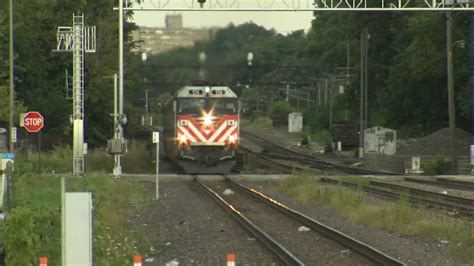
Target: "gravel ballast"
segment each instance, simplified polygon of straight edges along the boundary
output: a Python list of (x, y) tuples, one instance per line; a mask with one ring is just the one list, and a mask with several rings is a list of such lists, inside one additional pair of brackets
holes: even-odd
[[(227, 252), (235, 252), (237, 256), (237, 265), (279, 265), (277, 259), (261, 244), (250, 236), (221, 208), (191, 182), (167, 182), (160, 185), (160, 196), (159, 200), (131, 217), (129, 223), (131, 228), (141, 228), (143, 232), (136, 236), (143, 240), (140, 255), (144, 256), (144, 265), (163, 265), (168, 262), (175, 260), (181, 265), (225, 265)], [(256, 189), (292, 208), (308, 216), (357, 239), (409, 265), (458, 265), (462, 264), (450, 251), (449, 247), (455, 243), (446, 243), (441, 239), (437, 241), (415, 236), (403, 236), (352, 222), (347, 218), (342, 216), (331, 208), (307, 203), (303, 203), (281, 194), (278, 190), (279, 181), (245, 181), (245, 185)], [(154, 197), (154, 184), (149, 182), (146, 193)]]
[(332, 208), (301, 202), (281, 194), (278, 190), (279, 181), (261, 181), (259, 182), (244, 182), (248, 186), (254, 188), (290, 207), (312, 218), (332, 227), (361, 241), (409, 265), (457, 265), (462, 264), (454, 255), (450, 253), (449, 247), (450, 243), (447, 244), (441, 240), (437, 241), (415, 236), (404, 236), (370, 227), (366, 225), (353, 223), (347, 218), (340, 215)]
[[(159, 200), (155, 202), (144, 211), (133, 216), (130, 220), (130, 227), (143, 227), (142, 238), (148, 244), (142, 248), (142, 255), (145, 261), (144, 265), (163, 265), (174, 260), (181, 265), (225, 265), (227, 252), (236, 252), (236, 265), (280, 265), (275, 257), (261, 244), (250, 236), (224, 210), (205, 194), (192, 182), (169, 182), (160, 184), (160, 195)], [(154, 183), (149, 183), (147, 194), (154, 195)]]

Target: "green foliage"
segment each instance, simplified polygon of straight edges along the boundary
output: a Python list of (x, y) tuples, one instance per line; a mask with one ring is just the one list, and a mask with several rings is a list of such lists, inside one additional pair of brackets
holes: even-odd
[(154, 166), (153, 159), (157, 156), (153, 156), (150, 151), (149, 153), (146, 148), (146, 144), (137, 141), (133, 141), (129, 144), (128, 151), (123, 158), (123, 168), (126, 173), (137, 173), (141, 174), (150, 173), (154, 173)]
[(292, 110), (292, 109), (287, 102), (283, 101), (279, 101), (270, 106), (268, 113), (269, 116), (272, 117), (284, 115), (286, 114), (286, 117)]
[(312, 110), (306, 110), (303, 114), (303, 120), (306, 126), (309, 130), (311, 132), (315, 132), (323, 130), (329, 130), (329, 108), (320, 108), (320, 109), (316, 111)]
[(7, 264), (12, 265), (35, 265), (39, 256), (48, 256), (52, 265), (59, 264), (60, 252), (60, 186), (57, 178), (30, 174), (24, 175), (14, 175), (12, 187), (13, 187), (11, 201), (8, 207), (12, 210), (5, 226), (4, 246), (7, 253)]
[[(31, 174), (14, 175), (13, 182), (12, 200), (9, 208), (12, 210), (6, 224), (2, 227), (3, 245), (6, 251), (8, 265), (36, 265), (39, 256), (48, 256), (50, 265), (60, 265), (61, 247), (60, 233), (61, 229), (61, 213), (60, 178), (51, 176)], [(123, 265), (132, 263), (132, 256), (138, 253), (138, 240), (133, 238), (132, 228), (126, 222), (132, 211), (131, 205), (134, 211), (141, 208), (145, 208), (152, 198), (151, 193), (147, 193), (144, 185), (139, 183), (116, 180), (109, 176), (97, 175), (87, 175), (82, 178), (66, 178), (66, 191), (70, 192), (77, 191), (88, 191), (92, 192), (94, 208), (93, 249), (94, 265)]]
[[(69, 115), (71, 111), (71, 105), (67, 100), (64, 86), (65, 78), (64, 74), (66, 69), (72, 70), (72, 59), (70, 53), (50, 53), (56, 47), (56, 33), (58, 25), (71, 26), (73, 13), (80, 14), (82, 11), (85, 15), (85, 25), (97, 25), (97, 53), (87, 56), (85, 61), (86, 113), (88, 142), (90, 147), (105, 143), (112, 130), (112, 120), (109, 115), (113, 109), (112, 97), (113, 93), (113, 80), (105, 78), (116, 72), (118, 46), (117, 13), (111, 7), (117, 4), (116, 1), (109, 0), (101, 1), (53, 1), (36, 0), (27, 2), (15, 1), (14, 15), (15, 19), (15, 83), (17, 114), (25, 111), (27, 105), (29, 110), (38, 110), (46, 117), (46, 125), (43, 131), (48, 134), (66, 135), (71, 134), (71, 127), (69, 123)], [(8, 80), (7, 72), (8, 66), (8, 2), (1, 2), (0, 7), (0, 76), (0, 122), (4, 122), (8, 114), (5, 109), (5, 105), (8, 101), (7, 93), (4, 89)], [(127, 101), (131, 101), (141, 87), (137, 85), (137, 73), (135, 65), (141, 60), (130, 60), (131, 53), (126, 51)], [(125, 31), (128, 33), (135, 28), (134, 24), (126, 23)], [(128, 12), (126, 17), (130, 17), (134, 13)], [(130, 48), (131, 44), (124, 47)]]
[(449, 161), (445, 161), (443, 157), (442, 156), (438, 156), (432, 160), (428, 162), (424, 161), (422, 161), (421, 165), (421, 169), (423, 170), (425, 175), (441, 175), (450, 174), (451, 172), (451, 165)]
[(34, 259), (34, 244), (38, 237), (38, 235), (33, 233), (34, 223), (34, 214), (30, 209), (22, 208), (17, 208), (12, 211), (5, 226), (4, 246), (7, 255), (6, 262), (9, 265), (33, 265), (37, 262)]
[[(6, 123), (8, 122), (10, 117), (9, 92), (9, 88), (5, 86), (0, 86), (0, 123)], [(22, 113), (26, 112), (27, 109), (21, 101), (15, 101), (15, 106), (16, 110), (18, 113)]]
[(320, 130), (322, 131), (317, 131), (314, 133), (310, 134), (311, 136), (311, 140), (321, 144), (328, 144), (332, 142), (332, 137), (329, 131), (327, 130)]
[(26, 150), (18, 153), (16, 165), (18, 173), (42, 172), (45, 173), (67, 173), (72, 172), (72, 160), (73, 156), (71, 147), (67, 146), (56, 146), (50, 151), (44, 151), (39, 154), (37, 152), (33, 152)]
[[(360, 54), (360, 31), (366, 25), (370, 35), (368, 57), (368, 89), (369, 125), (380, 125), (393, 128), (402, 129), (410, 136), (430, 133), (447, 125), (447, 110), (438, 106), (447, 106), (446, 73), (445, 67), (446, 55), (446, 21), (445, 14), (427, 13), (406, 14), (398, 13), (383, 14), (369, 13), (354, 13), (350, 14), (334, 13), (317, 13), (307, 38), (305, 54), (318, 66), (313, 75), (319, 78), (326, 79), (325, 73), (342, 74), (335, 69), (346, 65), (346, 53), (349, 46), (351, 73), (355, 75), (343, 82), (348, 82), (344, 95), (335, 95), (333, 120), (358, 119), (360, 90), (359, 88), (360, 58), (356, 55)], [(468, 49), (454, 49), (454, 63), (456, 87), (457, 122), (460, 127), (468, 129), (470, 114), (469, 61)], [(456, 38), (461, 39), (469, 34), (469, 15), (460, 14), (454, 18)], [(316, 116), (321, 114), (312, 111), (305, 119), (313, 132), (326, 125), (326, 121)], [(317, 86), (324, 89), (324, 81), (320, 81)], [(434, 33), (432, 29), (441, 29)], [(337, 110), (346, 110), (341, 113)]]
[[(403, 236), (422, 236), (436, 241), (445, 240), (451, 243), (448, 247), (452, 250), (454, 255), (459, 258), (465, 263), (470, 264), (474, 264), (474, 257), (471, 252), (474, 247), (474, 234), (470, 224), (457, 218), (452, 218), (448, 217), (444, 214), (429, 212), (422, 209), (415, 209), (411, 207), (407, 195), (403, 196), (395, 203), (382, 203), (378, 201), (366, 201), (364, 193), (360, 188), (354, 191), (346, 188), (323, 185), (319, 186), (315, 181), (314, 177), (307, 175), (297, 175), (284, 180), (280, 183), (279, 190), (289, 196), (301, 201), (330, 207), (335, 209), (339, 214), (349, 219), (353, 222), (368, 225), (380, 229), (396, 233)], [(363, 184), (369, 180), (352, 177), (348, 177), (343, 180), (350, 180)]]

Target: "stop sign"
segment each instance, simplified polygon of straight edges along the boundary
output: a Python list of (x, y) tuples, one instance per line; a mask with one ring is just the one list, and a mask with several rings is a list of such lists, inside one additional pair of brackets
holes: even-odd
[(38, 132), (43, 128), (44, 124), (44, 119), (42, 115), (38, 112), (34, 111), (30, 112), (29, 112), (25, 115), (23, 120), (25, 129), (29, 132)]

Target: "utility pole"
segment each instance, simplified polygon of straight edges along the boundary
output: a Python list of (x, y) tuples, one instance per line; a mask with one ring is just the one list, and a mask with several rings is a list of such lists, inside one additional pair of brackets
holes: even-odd
[(149, 108), (148, 101), (148, 91), (150, 90), (146, 89), (145, 92), (145, 116), (147, 119), (148, 115), (148, 106)]
[(363, 158), (364, 146), (364, 137), (365, 123), (364, 125), (365, 112), (364, 103), (366, 99), (366, 92), (365, 88), (366, 84), (366, 56), (367, 48), (366, 50), (367, 31), (365, 26), (361, 32), (361, 45), (360, 56), (361, 54), (360, 63), (360, 122), (359, 145), (359, 158)]
[(330, 131), (332, 127), (333, 115), (333, 93), (335, 86), (336, 80), (334, 76), (330, 76), (331, 80), (330, 91), (330, 100), (329, 105), (330, 103), (329, 121), (329, 129)]
[(288, 81), (287, 83), (286, 88), (286, 103), (290, 102), (289, 101), (289, 90), (290, 86)]
[[(470, 41), (469, 45), (470, 65), (471, 75), (470, 79), (471, 93), (471, 99), (474, 99), (474, 34), (470, 34)], [(471, 175), (473, 175), (474, 173), (474, 119), (474, 104), (471, 104), (471, 144), (470, 148), (471, 162), (470, 161), (471, 167)], [(470, 21), (470, 33), (474, 32), (474, 12), (471, 12)]]
[(14, 153), (15, 146), (13, 140), (13, 134), (16, 133), (13, 129), (14, 125), (14, 107), (15, 109), (14, 102), (14, 61), (13, 38), (13, 0), (9, 0), (9, 103), (10, 107), (9, 124), (9, 149), (10, 153)]
[(364, 131), (368, 126), (368, 48), (369, 42), (368, 44), (369, 35), (367, 26), (363, 28), (365, 32), (364, 35), (364, 42), (365, 40), (364, 47), (365, 48), (364, 55), (365, 59), (364, 60), (364, 83), (365, 81), (364, 87), (365, 91), (364, 95), (365, 99), (364, 105), (365, 109), (364, 114)]
[(453, 51), (452, 28), (452, 14), (449, 10), (446, 14), (447, 24), (446, 23), (447, 41), (447, 60), (448, 90), (448, 106), (449, 118), (450, 140), (450, 146), (451, 162), (452, 174), (457, 174), (457, 157), (455, 153), (454, 146), (454, 141), (456, 137), (455, 107), (454, 89), (453, 66)]

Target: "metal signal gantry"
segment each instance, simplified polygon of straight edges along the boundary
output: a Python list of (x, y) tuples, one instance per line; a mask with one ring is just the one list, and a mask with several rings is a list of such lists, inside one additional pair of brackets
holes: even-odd
[(69, 27), (59, 26), (57, 33), (57, 46), (55, 52), (73, 52), (73, 112), (71, 118), (73, 125), (73, 174), (77, 176), (84, 174), (84, 156), (85, 152), (84, 135), (84, 52), (93, 54), (96, 50), (96, 30), (95, 26), (84, 27), (84, 14), (79, 15), (73, 14), (73, 26)]
[(124, 11), (243, 11), (247, 12), (256, 11), (451, 11), (456, 10), (473, 11), (474, 7), (470, 0), (250, 0), (179, 0), (153, 0), (137, 2), (132, 0), (125, 0), (125, 4)]

